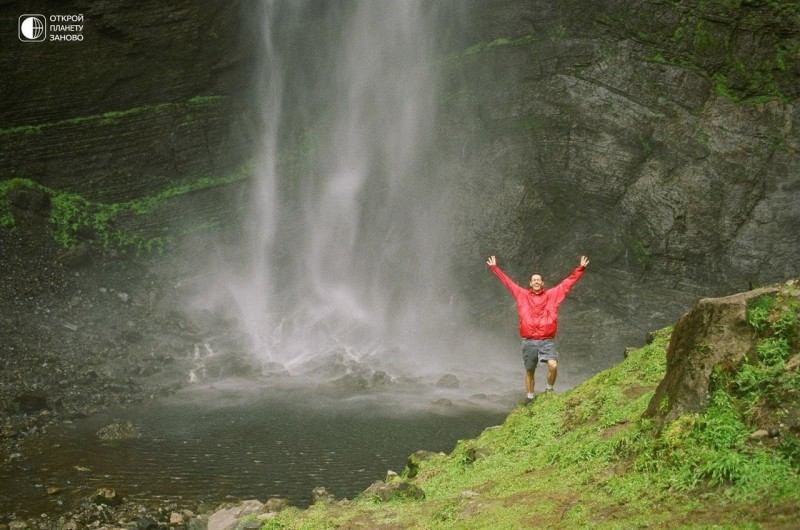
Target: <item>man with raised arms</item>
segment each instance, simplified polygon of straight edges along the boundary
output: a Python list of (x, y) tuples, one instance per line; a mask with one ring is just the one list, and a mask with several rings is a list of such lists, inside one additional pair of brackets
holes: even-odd
[(522, 354), (526, 372), (527, 403), (531, 403), (535, 398), (534, 389), (534, 375), (537, 364), (546, 362), (548, 366), (547, 387), (546, 392), (551, 392), (557, 377), (558, 355), (554, 341), (557, 330), (558, 307), (574, 285), (581, 277), (590, 260), (585, 256), (581, 256), (579, 264), (568, 277), (554, 287), (545, 289), (542, 274), (534, 273), (530, 279), (530, 288), (526, 289), (518, 285), (499, 268), (495, 256), (490, 256), (487, 261), (489, 268), (507, 288), (515, 299), (519, 321), (519, 332), (522, 339)]

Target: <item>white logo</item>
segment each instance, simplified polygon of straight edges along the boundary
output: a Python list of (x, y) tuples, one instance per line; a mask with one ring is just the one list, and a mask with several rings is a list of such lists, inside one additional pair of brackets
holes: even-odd
[(46, 38), (46, 30), (47, 20), (44, 15), (36, 14), (24, 14), (19, 17), (19, 39), (24, 42), (43, 42)]

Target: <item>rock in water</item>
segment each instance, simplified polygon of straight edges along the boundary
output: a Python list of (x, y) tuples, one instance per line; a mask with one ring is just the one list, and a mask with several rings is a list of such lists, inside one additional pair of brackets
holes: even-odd
[(290, 506), (290, 502), (288, 499), (280, 498), (271, 498), (266, 501), (265, 506), (268, 512), (273, 513), (282, 511)]
[(335, 502), (335, 498), (333, 494), (329, 493), (324, 487), (317, 487), (312, 490), (312, 504), (322, 503), (331, 504)]
[(98, 430), (96, 436), (102, 440), (123, 440), (127, 439), (138, 438), (140, 435), (138, 428), (129, 421), (124, 422), (115, 422)]
[(439, 379), (436, 384), (436, 387), (441, 388), (459, 388), (460, 383), (458, 379), (455, 375), (451, 374), (446, 374)]
[(116, 506), (122, 503), (123, 501), (122, 497), (117, 494), (116, 490), (109, 488), (99, 488), (96, 492), (92, 499), (95, 504), (99, 505)]

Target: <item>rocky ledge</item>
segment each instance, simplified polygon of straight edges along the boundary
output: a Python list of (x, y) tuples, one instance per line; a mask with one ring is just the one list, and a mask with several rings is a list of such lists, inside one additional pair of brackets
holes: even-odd
[[(207, 363), (209, 335), (223, 344), (227, 339), (224, 323), (210, 319), (202, 324), (192, 320), (183, 312), (174, 287), (177, 280), (169, 275), (151, 273), (152, 261), (81, 248), (66, 251), (54, 241), (48, 229), (46, 216), (32, 203), (15, 231), (0, 230), (0, 364), (0, 459), (4, 466), (24, 464), (26, 447), (55, 424), (84, 417), (106, 410), (173, 393), (190, 382), (194, 370), (203, 365), (209, 377), (236, 375), (236, 367), (245, 373), (252, 370), (241, 348), (226, 348), (230, 352)], [(89, 501), (72, 516), (79, 526), (122, 520), (106, 504)], [(0, 526), (21, 527), (16, 513), (20, 507), (0, 502)], [(170, 507), (136, 507), (124, 510), (138, 513), (154, 513), (149, 517), (157, 522)], [(42, 528), (55, 527), (60, 515), (49, 514), (32, 526)], [(113, 437), (120, 433), (112, 430), (105, 434)], [(131, 514), (121, 518), (136, 521)]]

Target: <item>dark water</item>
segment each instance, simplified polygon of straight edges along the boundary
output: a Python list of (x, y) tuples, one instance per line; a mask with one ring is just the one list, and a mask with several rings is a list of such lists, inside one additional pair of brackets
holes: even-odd
[[(409, 455), (419, 449), (449, 452), (459, 439), (475, 437), (485, 428), (502, 422), (508, 410), (467, 407), (426, 407), (406, 413), (408, 405), (392, 399), (333, 399), (313, 396), (313, 390), (260, 394), (242, 394), (236, 391), (207, 390), (164, 399), (52, 428), (0, 472), (0, 514), (13, 512), (22, 517), (67, 510), (76, 500), (89, 496), (99, 487), (114, 488), (130, 502), (175, 502), (182, 506), (201, 502), (212, 507), (221, 502), (249, 498), (264, 500), (273, 496), (288, 498), (296, 507), (309, 505), (311, 489), (322, 485), (338, 499), (354, 497), (373, 482), (384, 478), (388, 469), (401, 472)], [(139, 438), (115, 441), (101, 441), (95, 432), (113, 421), (131, 421), (140, 430)], [(46, 492), (51, 487), (61, 488), (57, 495)]]

